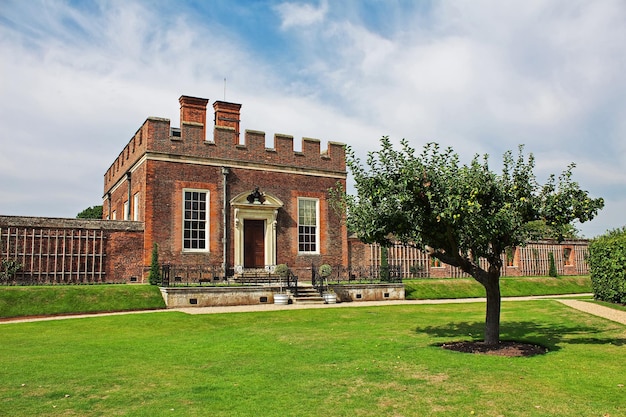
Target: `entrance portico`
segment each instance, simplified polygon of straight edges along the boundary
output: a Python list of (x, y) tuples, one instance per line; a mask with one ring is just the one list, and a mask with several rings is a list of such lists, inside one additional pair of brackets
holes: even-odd
[(234, 265), (236, 273), (240, 273), (247, 269), (266, 269), (276, 264), (276, 221), (279, 209), (284, 206), (281, 200), (271, 195), (262, 193), (257, 188), (253, 191), (243, 192), (229, 202), (234, 209)]

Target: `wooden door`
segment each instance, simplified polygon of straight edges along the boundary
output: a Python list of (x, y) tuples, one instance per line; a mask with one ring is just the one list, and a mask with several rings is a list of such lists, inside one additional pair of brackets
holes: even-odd
[(265, 220), (244, 220), (244, 268), (263, 268), (265, 265), (265, 249), (264, 245), (265, 237)]

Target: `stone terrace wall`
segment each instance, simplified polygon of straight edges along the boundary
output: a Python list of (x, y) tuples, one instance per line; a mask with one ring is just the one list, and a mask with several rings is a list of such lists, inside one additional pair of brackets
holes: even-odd
[(21, 266), (13, 281), (7, 283), (34, 284), (124, 282), (141, 282), (143, 270), (142, 252), (143, 244), (143, 223), (137, 222), (9, 216), (0, 216), (0, 260), (13, 260), (18, 262)]

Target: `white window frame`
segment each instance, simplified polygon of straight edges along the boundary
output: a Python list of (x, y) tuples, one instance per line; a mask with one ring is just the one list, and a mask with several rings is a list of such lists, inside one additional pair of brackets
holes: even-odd
[(125, 221), (130, 220), (129, 211), (129, 201), (125, 201), (123, 205), (123, 218)]
[(139, 221), (139, 211), (140, 193), (138, 192), (134, 194), (133, 199), (133, 220), (135, 221)]
[[(320, 254), (320, 206), (318, 198), (298, 197), (297, 204), (297, 217), (298, 221), (297, 236), (298, 254)], [(301, 244), (300, 240), (301, 236), (300, 229), (300, 216), (301, 202), (305, 201), (313, 201), (315, 204), (315, 246), (315, 251), (306, 251), (301, 250)], [(310, 225), (303, 225), (306, 227), (310, 227)]]
[[(182, 191), (182, 222), (181, 226), (182, 252), (209, 252), (210, 240), (209, 241), (210, 208), (210, 191), (205, 189), (184, 188)], [(197, 221), (192, 218), (187, 219), (186, 196), (187, 192), (205, 194), (205, 211), (204, 244), (205, 248), (199, 248), (185, 247), (186, 243), (186, 239), (194, 239), (192, 238), (186, 238), (185, 234), (186, 230), (185, 225), (186, 221)], [(194, 232), (191, 228), (190, 232)]]

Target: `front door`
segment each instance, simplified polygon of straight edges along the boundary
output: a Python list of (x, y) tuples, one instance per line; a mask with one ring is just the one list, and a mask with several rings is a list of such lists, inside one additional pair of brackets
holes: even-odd
[(254, 220), (244, 219), (244, 268), (263, 268), (265, 265), (265, 220)]

